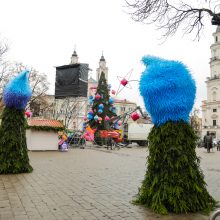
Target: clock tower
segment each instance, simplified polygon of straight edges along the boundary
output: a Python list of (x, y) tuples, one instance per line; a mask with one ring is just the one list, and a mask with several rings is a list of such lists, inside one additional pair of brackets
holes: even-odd
[(206, 135), (207, 131), (208, 132), (217, 138), (220, 138), (220, 26), (217, 26), (216, 32), (214, 34), (213, 32), (214, 43), (210, 46), (211, 52), (211, 56), (209, 64), (210, 64), (210, 77), (207, 77), (206, 83), (207, 93), (207, 100), (203, 101), (202, 106), (202, 136)]

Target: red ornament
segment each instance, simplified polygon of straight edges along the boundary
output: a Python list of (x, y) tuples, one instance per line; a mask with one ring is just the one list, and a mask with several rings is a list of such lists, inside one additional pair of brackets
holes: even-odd
[(137, 112), (133, 112), (131, 115), (131, 117), (133, 120), (134, 121), (138, 120), (140, 117), (140, 116)]
[(115, 92), (117, 91), (113, 90), (110, 92), (114, 95), (117, 93)]
[(128, 79), (127, 81), (124, 77), (120, 82), (123, 86), (126, 86), (128, 82)]
[(101, 97), (99, 94), (96, 94), (95, 97), (98, 101)]
[(32, 112), (28, 111), (26, 111), (25, 114), (28, 118), (32, 116)]
[(87, 121), (88, 119), (85, 115), (84, 117), (84, 121)]
[(105, 118), (106, 121), (109, 121), (110, 119), (107, 115)]

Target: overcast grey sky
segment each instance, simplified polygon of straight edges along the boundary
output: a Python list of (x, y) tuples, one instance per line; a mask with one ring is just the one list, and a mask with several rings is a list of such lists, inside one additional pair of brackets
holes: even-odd
[[(210, 46), (214, 41), (212, 35), (216, 28), (208, 20), (206, 28), (202, 36), (200, 41), (193, 41), (195, 35), (182, 36), (181, 30), (174, 36), (161, 45), (160, 37), (163, 32), (157, 31), (154, 25), (145, 25), (132, 21), (128, 14), (125, 13), (123, 6), (125, 4), (123, 0), (46, 0), (39, 0), (35, 1), (25, 0), (16, 1), (12, 0), (5, 1), (1, 0), (0, 27), (0, 32), (2, 37), (6, 38), (10, 46), (10, 50), (8, 56), (8, 60), (21, 62), (47, 74), (49, 80), (51, 84), (50, 89), (50, 93), (54, 93), (55, 70), (54, 66), (69, 64), (71, 55), (76, 44), (76, 49), (80, 62), (89, 64), (94, 77), (103, 50), (109, 71), (109, 83), (111, 83), (113, 89), (117, 90), (119, 85), (118, 76), (124, 76), (133, 68), (133, 72), (131, 78), (138, 80), (144, 67), (140, 62), (142, 56), (149, 54), (169, 59), (179, 60), (185, 63), (190, 69), (197, 84), (197, 90), (196, 107), (200, 106), (202, 100), (206, 99), (206, 89), (204, 81), (210, 73), (209, 66), (209, 59), (211, 55)], [(126, 88), (118, 95), (122, 98), (126, 98), (143, 106), (142, 99), (139, 94), (137, 82), (131, 82), (132, 90)]]

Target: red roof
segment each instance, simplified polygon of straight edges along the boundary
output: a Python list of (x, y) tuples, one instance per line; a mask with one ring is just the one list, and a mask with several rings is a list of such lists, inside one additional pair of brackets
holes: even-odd
[(64, 126), (60, 121), (56, 120), (39, 119), (38, 119), (28, 119), (27, 121), (29, 126), (44, 126), (55, 127), (59, 127), (63, 128)]

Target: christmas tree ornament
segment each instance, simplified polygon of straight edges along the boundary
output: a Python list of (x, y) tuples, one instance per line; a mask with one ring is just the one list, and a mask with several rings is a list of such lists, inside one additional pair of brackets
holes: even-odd
[(100, 94), (96, 94), (95, 97), (96, 100), (98, 100), (102, 97), (101, 96)]
[(99, 108), (102, 109), (104, 108), (104, 105), (103, 104), (99, 104)]
[(110, 119), (107, 115), (105, 118), (106, 121), (109, 121)]

